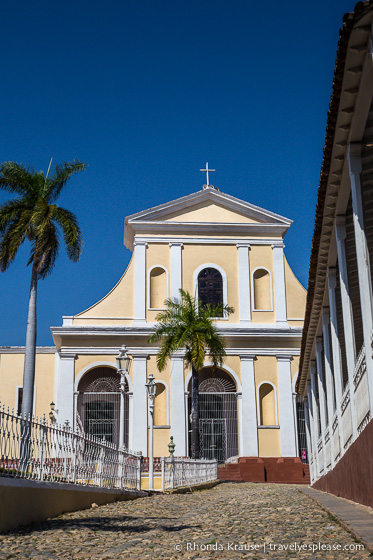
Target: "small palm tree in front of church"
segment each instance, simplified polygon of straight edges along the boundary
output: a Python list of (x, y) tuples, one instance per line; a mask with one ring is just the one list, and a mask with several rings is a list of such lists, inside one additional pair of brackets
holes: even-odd
[(35, 370), (36, 342), (37, 329), (36, 312), (37, 290), (38, 280), (43, 279), (51, 273), (59, 250), (59, 239), (61, 230), (69, 259), (74, 262), (79, 260), (83, 245), (82, 235), (75, 215), (70, 211), (59, 206), (55, 203), (68, 180), (77, 173), (85, 169), (85, 163), (73, 159), (73, 162), (57, 165), (54, 172), (49, 173), (51, 164), (45, 177), (44, 171), (37, 172), (32, 168), (10, 161), (0, 164), (0, 189), (19, 196), (0, 206), (0, 272), (6, 271), (15, 258), (20, 247), (27, 240), (32, 244), (28, 263), (31, 267), (31, 283), (29, 297), (23, 384), (22, 414), (32, 416)]
[(184, 349), (185, 353), (185, 360), (192, 370), (191, 421), (191, 449), (192, 459), (200, 458), (199, 431), (199, 372), (203, 369), (206, 353), (208, 353), (214, 368), (223, 365), (225, 354), (224, 339), (218, 332), (213, 322), (213, 318), (232, 313), (234, 309), (226, 305), (213, 305), (203, 304), (186, 291), (180, 289), (180, 298), (172, 298), (165, 301), (166, 309), (158, 314), (156, 318), (157, 324), (153, 333), (149, 339), (149, 343), (161, 341), (160, 347), (157, 357), (157, 366), (159, 371), (163, 371), (172, 355), (178, 350)]

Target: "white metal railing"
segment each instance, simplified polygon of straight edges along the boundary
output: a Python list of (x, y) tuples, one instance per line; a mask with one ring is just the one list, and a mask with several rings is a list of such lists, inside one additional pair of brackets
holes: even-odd
[(18, 416), (3, 406), (0, 410), (0, 476), (66, 483), (72, 483), (82, 485), (133, 490), (140, 490), (141, 462), (141, 454), (131, 452), (123, 448), (118, 449), (114, 444), (85, 433), (74, 431), (67, 425), (61, 426), (47, 421), (45, 417), (41, 419)]
[(209, 460), (203, 459), (197, 460), (181, 458), (169, 458), (161, 457), (162, 471), (162, 490), (173, 489), (183, 487), (187, 487), (207, 482), (218, 480), (218, 464), (217, 460)]

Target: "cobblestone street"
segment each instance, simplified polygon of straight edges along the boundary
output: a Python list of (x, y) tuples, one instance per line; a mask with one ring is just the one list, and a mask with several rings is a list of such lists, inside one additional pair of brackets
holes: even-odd
[[(219, 485), (213, 489), (182, 495), (157, 495), (129, 502), (121, 502), (61, 516), (0, 537), (0, 559), (53, 559), (57, 558), (110, 560), (131, 558), (194, 559), (222, 558), (291, 559), (360, 559), (369, 557), (369, 551), (359, 550), (354, 538), (307, 496), (299, 492), (296, 486), (245, 483), (239, 484), (230, 483)], [(343, 550), (346, 546), (355, 550)], [(308, 550), (298, 550), (302, 546)]]

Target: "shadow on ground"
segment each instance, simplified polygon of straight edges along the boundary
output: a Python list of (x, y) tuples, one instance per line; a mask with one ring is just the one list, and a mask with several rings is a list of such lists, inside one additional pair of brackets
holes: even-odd
[(56, 530), (71, 531), (83, 529), (88, 529), (92, 531), (111, 532), (142, 533), (156, 529), (168, 532), (177, 532), (186, 529), (199, 528), (199, 525), (174, 525), (179, 519), (171, 518), (147, 517), (142, 524), (136, 524), (139, 518), (128, 516), (119, 516), (113, 517), (97, 516), (95, 517), (89, 517), (74, 519), (62, 519), (58, 518), (32, 524), (26, 527), (19, 528), (11, 533), (15, 535), (25, 535), (36, 532), (54, 531)]

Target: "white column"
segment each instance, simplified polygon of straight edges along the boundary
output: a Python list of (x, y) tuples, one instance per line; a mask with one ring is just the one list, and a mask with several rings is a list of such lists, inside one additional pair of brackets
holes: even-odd
[(300, 450), (299, 441), (298, 427), (297, 414), (297, 408), (296, 403), (297, 393), (293, 392), (292, 395), (293, 411), (295, 422), (295, 436), (296, 450), (297, 456), (299, 453), (299, 448)]
[(328, 268), (328, 289), (329, 295), (331, 338), (331, 345), (333, 357), (334, 378), (336, 399), (336, 405), (339, 416), (338, 415), (338, 420), (340, 420), (341, 410), (340, 412), (340, 407), (343, 391), (343, 383), (342, 366), (341, 349), (339, 340), (339, 336), (337, 314), (336, 291), (336, 268)]
[(129, 392), (128, 395), (129, 418), (128, 435), (128, 446), (130, 450), (133, 450), (133, 392)]
[(276, 323), (283, 323), (287, 321), (286, 302), (285, 272), (284, 267), (284, 255), (283, 251), (284, 245), (283, 243), (277, 243), (272, 245), (273, 253), (273, 270), (274, 292)]
[(240, 356), (241, 364), (242, 401), (242, 424), (240, 427), (240, 433), (242, 433), (242, 447), (240, 451), (240, 456), (254, 457), (258, 457), (258, 440), (256, 396), (255, 378), (254, 365), (255, 355), (244, 355)]
[(315, 477), (314, 476), (314, 470), (315, 464), (310, 460), (313, 454), (311, 436), (311, 430), (310, 421), (309, 406), (308, 397), (303, 397), (304, 407), (305, 418), (306, 436), (308, 455), (308, 461), (310, 469), (310, 473), (311, 485)]
[(146, 252), (147, 242), (140, 242), (136, 241), (134, 245), (134, 323), (144, 323), (146, 320)]
[(316, 337), (316, 352), (317, 374), (318, 392), (319, 396), (320, 410), (321, 432), (322, 436), (324, 436), (328, 422), (327, 422), (326, 399), (325, 391), (324, 386), (323, 363), (322, 356), (322, 341), (321, 337)]
[(291, 371), (290, 362), (293, 357), (289, 355), (287, 356), (277, 356), (278, 380), (278, 396), (279, 408), (280, 430), (281, 452), (281, 457), (297, 457), (296, 445), (295, 421), (293, 409), (292, 394)]
[(313, 414), (314, 436), (314, 446), (315, 456), (317, 463), (317, 474), (319, 477), (323, 466), (326, 467), (323, 463), (324, 456), (318, 453), (319, 429), (319, 423), (318, 404), (317, 400), (316, 379), (316, 365), (313, 360), (310, 364), (311, 381), (312, 395), (312, 408)]
[(182, 287), (182, 252), (183, 244), (179, 242), (170, 242), (170, 298), (179, 298), (179, 291)]
[(133, 369), (133, 418), (132, 441), (133, 450), (138, 452), (141, 451), (144, 456), (147, 456), (147, 440), (148, 432), (147, 403), (147, 391), (145, 385), (147, 381), (147, 356), (132, 354), (133, 361), (132, 365)]
[(321, 337), (316, 337), (316, 354), (317, 374), (317, 378), (319, 401), (320, 414), (321, 432), (321, 437), (323, 444), (323, 451), (324, 465), (325, 471), (327, 467), (326, 446), (326, 438), (325, 438), (327, 423), (326, 402), (326, 398), (324, 386), (323, 364), (322, 355), (322, 341)]
[(324, 347), (324, 366), (326, 382), (327, 396), (327, 405), (329, 424), (329, 430), (331, 446), (331, 464), (333, 469), (335, 463), (334, 459), (335, 453), (333, 442), (334, 441), (332, 428), (334, 411), (334, 387), (332, 371), (331, 350), (331, 346), (329, 332), (329, 308), (323, 308), (322, 318)]
[(357, 436), (356, 415), (354, 397), (354, 390), (353, 379), (356, 356), (352, 306), (349, 291), (348, 276), (347, 261), (345, 245), (346, 233), (345, 220), (345, 216), (337, 216), (336, 221), (336, 231), (338, 258), (338, 264), (339, 268), (342, 306), (344, 330), (345, 337), (346, 353), (350, 399), (351, 421), (352, 425), (353, 441)]
[(373, 313), (372, 282), (370, 268), (369, 254), (364, 225), (363, 206), (360, 175), (362, 170), (361, 153), (361, 144), (349, 144), (348, 155), (353, 213), (353, 216), (358, 273), (363, 331), (366, 362), (366, 367), (371, 417), (373, 416), (373, 362), (371, 348), (371, 338), (373, 330)]
[(317, 414), (315, 408), (313, 392), (311, 389), (311, 385), (309, 382), (307, 386), (308, 398), (308, 407), (310, 418), (310, 426), (311, 442), (310, 455), (312, 452), (314, 468), (313, 471), (313, 475), (314, 479), (318, 478), (320, 470), (319, 467), (319, 460), (317, 450), (318, 431), (317, 424)]
[(187, 428), (185, 421), (185, 400), (184, 377), (184, 369), (183, 356), (173, 355), (171, 359), (171, 384), (170, 393), (171, 433), (174, 439), (175, 446), (175, 454), (178, 456), (187, 456), (186, 434)]
[(59, 424), (63, 424), (67, 420), (72, 428), (74, 425), (74, 391), (75, 371), (74, 364), (76, 355), (75, 353), (61, 352), (59, 356), (59, 370), (58, 397), (56, 405), (57, 419)]
[(237, 245), (238, 255), (238, 270), (239, 292), (239, 303), (240, 323), (246, 323), (251, 322), (251, 308), (250, 285), (249, 255), (250, 245), (248, 244), (238, 243)]

